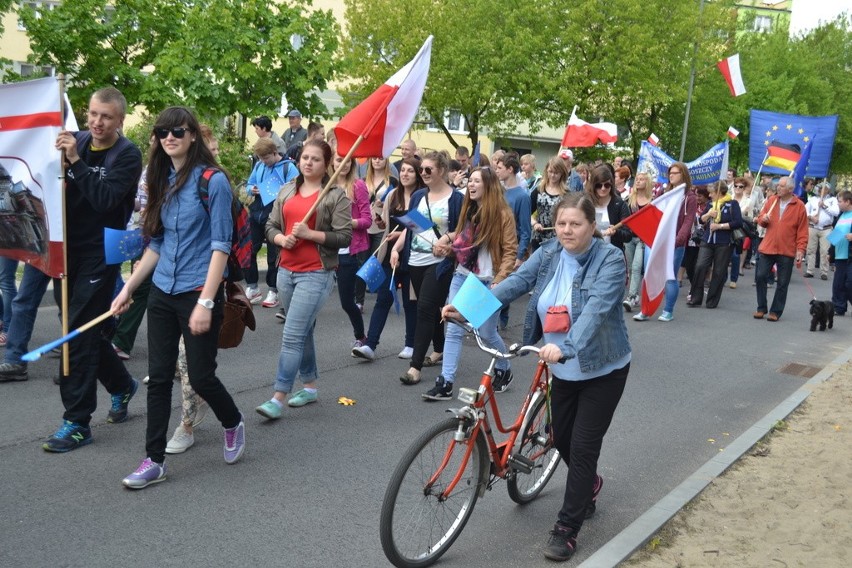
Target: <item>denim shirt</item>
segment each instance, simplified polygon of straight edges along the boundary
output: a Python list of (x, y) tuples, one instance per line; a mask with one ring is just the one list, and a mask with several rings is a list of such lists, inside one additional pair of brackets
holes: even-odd
[[(161, 217), (164, 230), (162, 235), (152, 238), (150, 248), (160, 256), (153, 275), (153, 283), (166, 294), (181, 294), (204, 286), (213, 251), (219, 251), (230, 254), (233, 223), (231, 210), (232, 194), (230, 184), (224, 174), (216, 173), (210, 179), (208, 189), (209, 214), (200, 200), (198, 181), (205, 167), (197, 166), (187, 179), (185, 185), (175, 190), (162, 206)], [(171, 185), (175, 182), (176, 172), (171, 170), (169, 179)]]
[[(623, 253), (616, 247), (594, 237), (590, 250), (577, 258), (580, 266), (574, 278), (571, 296), (571, 314), (572, 326), (561, 347), (561, 351), (568, 359), (577, 358), (582, 373), (593, 372), (630, 354), (631, 350), (621, 304), (625, 290), (626, 268)], [(556, 271), (562, 246), (558, 239), (551, 239), (545, 243), (516, 271), (491, 290), (504, 305), (532, 290), (532, 294), (527, 307), (524, 325), (524, 344), (533, 345), (543, 338), (542, 323), (537, 312), (539, 298)]]

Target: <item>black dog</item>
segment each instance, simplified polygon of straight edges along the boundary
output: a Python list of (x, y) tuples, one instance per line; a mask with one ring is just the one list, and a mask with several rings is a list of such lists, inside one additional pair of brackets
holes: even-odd
[(815, 331), (818, 324), (821, 331), (825, 331), (827, 326), (831, 330), (833, 327), (834, 307), (832, 302), (828, 301), (821, 301), (814, 299), (810, 301), (810, 313), (812, 316), (810, 331)]

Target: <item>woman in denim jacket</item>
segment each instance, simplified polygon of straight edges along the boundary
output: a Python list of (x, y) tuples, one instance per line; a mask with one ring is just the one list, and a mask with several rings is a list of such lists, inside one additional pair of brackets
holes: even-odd
[[(545, 243), (516, 271), (491, 290), (504, 305), (532, 291), (524, 327), (524, 344), (533, 344), (543, 338), (545, 343), (539, 354), (540, 359), (549, 363), (553, 377), (551, 389), (552, 421), (556, 446), (568, 467), (567, 481), (563, 504), (543, 554), (553, 560), (568, 560), (576, 549), (576, 537), (585, 519), (592, 515), (604, 480), (596, 472), (602, 442), (623, 392), (630, 366), (631, 350), (620, 305), (625, 291), (626, 269), (622, 251), (604, 242), (596, 227), (594, 205), (585, 194), (571, 192), (558, 202), (554, 210), (556, 238)], [(557, 306), (570, 306), (571, 324), (548, 316), (548, 309)], [(450, 304), (443, 311), (444, 317), (452, 317), (458, 313)]]

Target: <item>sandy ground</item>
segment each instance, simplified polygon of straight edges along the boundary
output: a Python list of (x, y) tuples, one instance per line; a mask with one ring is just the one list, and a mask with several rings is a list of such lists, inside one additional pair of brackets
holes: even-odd
[(827, 381), (816, 386), (811, 396), (768, 438), (753, 448), (667, 524), (651, 542), (622, 565), (632, 567), (779, 567), (852, 567), (852, 363), (845, 363)]

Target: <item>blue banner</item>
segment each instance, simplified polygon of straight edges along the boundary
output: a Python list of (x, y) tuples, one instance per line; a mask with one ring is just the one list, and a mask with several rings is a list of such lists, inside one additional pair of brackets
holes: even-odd
[[(785, 114), (753, 109), (750, 113), (749, 154), (749, 168), (753, 171), (757, 171), (765, 159), (767, 146), (774, 141), (786, 144), (796, 144), (803, 149), (812, 140), (811, 152), (805, 175), (815, 177), (824, 177), (828, 175), (838, 123), (838, 116), (834, 115), (814, 117), (810, 116)], [(787, 175), (791, 172), (776, 167), (764, 166), (762, 171), (771, 174)]]
[[(724, 178), (728, 167), (728, 142), (724, 141), (714, 146), (694, 160), (686, 164), (693, 185), (704, 185), (712, 183)], [(637, 172), (648, 172), (659, 184), (667, 181), (668, 169), (676, 160), (648, 141), (643, 141), (640, 150)]]

